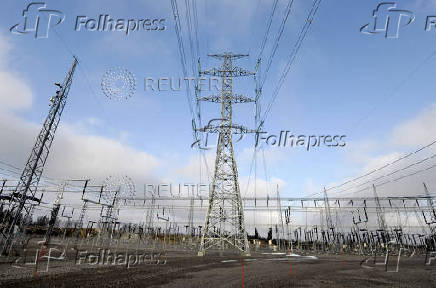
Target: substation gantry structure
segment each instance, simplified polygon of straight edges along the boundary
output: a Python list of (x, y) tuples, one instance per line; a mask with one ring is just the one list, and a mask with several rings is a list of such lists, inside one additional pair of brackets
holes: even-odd
[(214, 133), (219, 133), (216, 154), (214, 173), (205, 222), (201, 237), (200, 247), (198, 253), (199, 256), (204, 256), (207, 250), (214, 247), (223, 250), (226, 245), (235, 248), (245, 255), (250, 255), (250, 250), (244, 220), (244, 214), (239, 185), (237, 167), (234, 155), (233, 140), (233, 134), (255, 133), (255, 131), (233, 123), (233, 104), (254, 102), (256, 100), (240, 95), (233, 94), (233, 78), (254, 75), (254, 73), (233, 65), (233, 61), (248, 56), (243, 54), (235, 54), (227, 52), (220, 54), (209, 54), (208, 56), (222, 61), (221, 67), (214, 68), (202, 71), (199, 69), (199, 76), (206, 75), (210, 76), (221, 77), (221, 95), (214, 95), (198, 98), (197, 101), (207, 101), (217, 103), (221, 103), (221, 115), (218, 125), (212, 125), (210, 120), (207, 126), (201, 128), (195, 129), (197, 132)]

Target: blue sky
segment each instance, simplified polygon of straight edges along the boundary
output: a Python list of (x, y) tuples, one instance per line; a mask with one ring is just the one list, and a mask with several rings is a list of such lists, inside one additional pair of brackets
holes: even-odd
[[(198, 181), (198, 153), (192, 149), (191, 115), (183, 92), (144, 92), (144, 77), (181, 77), (182, 73), (171, 6), (169, 1), (45, 1), (48, 8), (63, 11), (66, 20), (51, 30), (47, 39), (36, 39), (31, 35), (17, 35), (9, 32), (11, 26), (22, 21), (21, 12), (30, 1), (5, 1), (0, 14), (0, 32), (2, 72), (19, 80), (20, 84), (1, 94), (2, 103), (15, 102), (4, 106), (3, 133), (15, 139), (5, 138), (0, 151), (0, 158), (19, 167), (23, 166), (39, 127), (48, 111), (48, 100), (55, 90), (52, 83), (63, 80), (75, 53), (80, 60), (60, 129), (47, 165), (46, 174), (55, 178), (88, 177), (99, 179), (109, 174), (128, 174), (139, 183), (168, 181), (183, 182)], [(412, 10), (416, 17), (413, 23), (401, 29), (398, 39), (387, 39), (381, 35), (368, 35), (359, 32), (360, 27), (372, 21), (372, 12), (380, 1), (325, 1), (321, 5), (315, 19), (266, 121), (265, 130), (272, 134), (279, 134), (281, 130), (288, 130), (296, 134), (314, 135), (347, 135), (344, 148), (319, 148), (308, 151), (301, 148), (265, 148), (269, 176), (282, 185), (282, 195), (299, 196), (321, 191), (324, 185), (328, 186), (382, 165), (386, 162), (430, 142), (434, 138), (436, 113), (433, 72), (436, 31), (424, 31), (427, 15), (436, 15), (436, 4), (431, 1), (396, 1), (398, 9)], [(223, 52), (250, 53), (250, 57), (235, 62), (239, 66), (253, 71), (273, 1), (261, 0), (226, 1), (197, 1), (200, 52), (202, 67), (207, 68), (219, 65), (218, 61), (207, 58), (206, 54)], [(262, 106), (267, 104), (313, 1), (295, 0), (263, 91)], [(74, 31), (76, 17), (80, 15), (96, 18), (101, 14), (107, 14), (116, 19), (164, 18), (166, 29), (162, 31), (136, 31), (127, 36), (123, 32)], [(100, 90), (101, 77), (108, 69), (121, 66), (136, 74), (137, 93), (128, 101), (111, 101)], [(254, 138), (247, 137), (235, 146), (241, 179), (248, 178)], [(253, 104), (239, 104), (235, 109), (235, 121), (254, 128)], [(264, 55), (265, 59), (270, 53), (272, 40), (276, 35), (287, 1), (280, 0)], [(254, 97), (254, 82), (250, 79), (234, 83), (234, 92)], [(204, 120), (217, 116), (218, 104), (203, 104)], [(184, 36), (187, 40), (184, 1), (178, 1)], [(259, 159), (258, 178), (265, 180), (261, 159)], [(207, 154), (211, 164), (214, 156), (213, 150)], [(189, 43), (185, 42), (185, 49), (189, 52)], [(3, 86), (13, 85), (4, 81)]]

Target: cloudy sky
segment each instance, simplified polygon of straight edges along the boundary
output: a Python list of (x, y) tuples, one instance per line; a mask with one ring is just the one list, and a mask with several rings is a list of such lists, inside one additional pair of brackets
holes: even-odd
[[(45, 1), (47, 9), (60, 10), (66, 18), (60, 25), (50, 27), (47, 38), (37, 40), (34, 33), (12, 34), (9, 28), (23, 22), (22, 12), (31, 1), (3, 1), (0, 21), (0, 176), (9, 179), (17, 176), (7, 164), (20, 168), (24, 166), (36, 136), (48, 112), (49, 99), (55, 92), (54, 82), (62, 82), (75, 54), (79, 59), (68, 101), (43, 176), (55, 179), (92, 179), (97, 185), (110, 175), (127, 175), (133, 179), (138, 193), (143, 193), (143, 184), (207, 182), (207, 168), (200, 161), (198, 151), (192, 148), (192, 119), (184, 91), (145, 91), (144, 79), (148, 77), (183, 77), (171, 1), (63, 1)], [(325, 1), (321, 4), (316, 16), (265, 122), (264, 131), (277, 135), (283, 130), (296, 135), (346, 135), (346, 147), (316, 147), (308, 151), (303, 147), (273, 147), (266, 145), (257, 158), (257, 195), (273, 194), (275, 185), (279, 183), (282, 196), (305, 196), (321, 192), (324, 186), (330, 187), (379, 167), (436, 140), (436, 103), (434, 93), (433, 66), (436, 62), (435, 29), (425, 31), (427, 15), (436, 15), (436, 5), (431, 1), (396, 1), (398, 9), (413, 11), (416, 20), (405, 27), (403, 19), (398, 39), (386, 39), (382, 33), (370, 35), (359, 32), (361, 27), (373, 21), (372, 13), (380, 1)], [(250, 53), (249, 57), (234, 63), (253, 72), (273, 4), (272, 0), (200, 1), (196, 3), (200, 62), (203, 69), (220, 65), (219, 61), (207, 57), (207, 53)], [(292, 7), (264, 86), (260, 104), (265, 111), (313, 2), (295, 0)], [(98, 20), (99, 15), (109, 15), (114, 19), (165, 19), (163, 31), (133, 31), (128, 35), (121, 31), (75, 31), (77, 16)], [(105, 96), (100, 88), (103, 73), (115, 67), (124, 67), (136, 76), (136, 92), (129, 100), (115, 101)], [(243, 195), (254, 195), (253, 172), (250, 177), (254, 137), (248, 136), (234, 145)], [(383, 187), (381, 194), (397, 195), (406, 193), (422, 194), (422, 182), (426, 180), (431, 190), (436, 188), (433, 169), (429, 171)], [(288, 1), (279, 0), (262, 57), (264, 69), (285, 12)], [(362, 180), (362, 183), (433, 155), (434, 150), (432, 146)], [(234, 111), (234, 121), (254, 129), (254, 104), (237, 104)], [(188, 75), (192, 76), (185, 1), (177, 1), (188, 66)], [(254, 98), (254, 80), (250, 79), (234, 81), (234, 92)], [(219, 115), (219, 105), (211, 103), (202, 103), (202, 118), (204, 122)], [(394, 175), (400, 176), (434, 165), (433, 158)], [(213, 148), (204, 153), (209, 169), (213, 168), (215, 152)], [(331, 190), (332, 196), (353, 192), (356, 188), (344, 192), (340, 189)]]

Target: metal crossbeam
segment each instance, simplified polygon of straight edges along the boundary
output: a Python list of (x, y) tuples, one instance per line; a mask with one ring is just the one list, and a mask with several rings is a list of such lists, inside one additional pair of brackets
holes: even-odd
[[(234, 94), (232, 97), (232, 102), (233, 104), (242, 103), (246, 103), (255, 102), (255, 100), (251, 98), (249, 98), (239, 94)], [(212, 96), (201, 97), (196, 100), (201, 101), (206, 101), (216, 103), (221, 103), (222, 97), (221, 95), (210, 95)]]

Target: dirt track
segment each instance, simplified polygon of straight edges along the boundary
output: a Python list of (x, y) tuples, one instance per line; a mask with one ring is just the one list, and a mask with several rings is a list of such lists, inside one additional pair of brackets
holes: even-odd
[[(138, 265), (128, 269), (124, 266), (76, 266), (74, 262), (50, 264), (50, 271), (38, 273), (36, 278), (32, 277), (33, 269), (20, 270), (11, 275), (12, 269), (18, 269), (4, 263), (0, 267), (1, 274), (0, 287), (159, 287), (242, 287), (243, 278), (245, 287), (421, 287), (436, 287), (436, 262), (426, 267), (423, 257), (401, 258), (399, 269), (399, 273), (385, 271), (385, 267), (381, 265), (375, 266), (371, 260), (363, 263), (364, 258), (356, 256), (321, 256), (317, 259), (313, 257), (288, 257), (284, 255), (264, 254), (259, 253), (243, 259), (237, 256), (228, 256), (208, 255), (204, 257), (199, 257), (192, 254), (187, 256), (177, 252), (168, 252), (165, 265)], [(388, 270), (396, 270), (396, 257), (392, 256)]]

